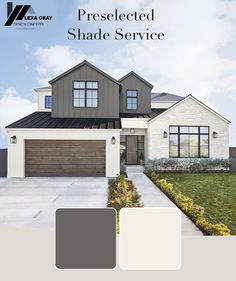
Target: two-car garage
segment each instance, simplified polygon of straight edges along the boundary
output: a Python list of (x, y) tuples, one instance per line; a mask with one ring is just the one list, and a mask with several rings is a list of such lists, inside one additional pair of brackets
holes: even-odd
[(92, 176), (99, 177), (105, 177), (106, 171), (106, 144), (105, 140), (25, 140), (25, 176), (28, 177), (87, 177)]
[(8, 165), (7, 176), (10, 177), (116, 177), (120, 172), (120, 134), (121, 126), (120, 119), (78, 118), (53, 118), (50, 112), (35, 112), (7, 126), (8, 140)]

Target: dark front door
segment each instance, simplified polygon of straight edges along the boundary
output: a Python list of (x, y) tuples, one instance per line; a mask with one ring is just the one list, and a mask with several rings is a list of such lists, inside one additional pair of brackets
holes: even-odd
[(127, 164), (133, 165), (137, 165), (138, 164), (137, 149), (138, 151), (137, 142), (137, 136), (127, 136)]

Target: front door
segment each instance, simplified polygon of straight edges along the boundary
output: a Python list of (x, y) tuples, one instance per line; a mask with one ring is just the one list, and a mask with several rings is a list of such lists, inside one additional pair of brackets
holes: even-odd
[(137, 165), (138, 164), (137, 149), (138, 151), (137, 142), (138, 144), (137, 140), (137, 136), (127, 136), (127, 164), (133, 165)]

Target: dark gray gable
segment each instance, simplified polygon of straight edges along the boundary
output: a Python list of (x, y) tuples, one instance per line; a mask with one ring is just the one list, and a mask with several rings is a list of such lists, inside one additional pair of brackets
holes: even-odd
[(120, 83), (127, 78), (132, 75), (134, 76), (145, 84), (151, 88), (153, 88), (153, 85), (148, 82), (148, 81), (144, 79), (133, 71), (130, 72), (118, 80)]
[(68, 74), (76, 70), (85, 65), (89, 66), (90, 67), (101, 74), (115, 83), (119, 85), (120, 85), (119, 81), (118, 81), (112, 77), (95, 66), (88, 62), (89, 61), (84, 60), (83, 62), (77, 65), (65, 72), (56, 77), (49, 81), (50, 85), (51, 84), (62, 78)]

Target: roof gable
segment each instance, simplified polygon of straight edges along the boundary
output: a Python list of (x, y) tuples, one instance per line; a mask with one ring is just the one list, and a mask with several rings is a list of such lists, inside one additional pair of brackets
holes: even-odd
[(120, 85), (119, 81), (118, 81), (114, 78), (109, 75), (95, 66), (88, 62), (89, 61), (84, 60), (82, 63), (78, 64), (70, 69), (66, 71), (58, 76), (49, 81), (50, 85), (51, 84), (62, 78), (68, 74), (76, 70), (85, 65), (86, 65), (98, 72), (110, 80), (119, 85)]
[(206, 109), (221, 119), (225, 122), (229, 124), (231, 123), (230, 121), (212, 109), (199, 100), (193, 96), (191, 95), (189, 95), (187, 96), (170, 107), (165, 111), (159, 115), (150, 120), (149, 123), (151, 123), (155, 120), (159, 118), (173, 109), (183, 103), (189, 99), (191, 99), (198, 103), (198, 104)]
[(132, 75), (134, 76), (145, 84), (151, 88), (153, 88), (153, 85), (148, 82), (148, 81), (144, 79), (133, 71), (130, 72), (118, 80), (120, 82), (126, 79), (130, 76)]

